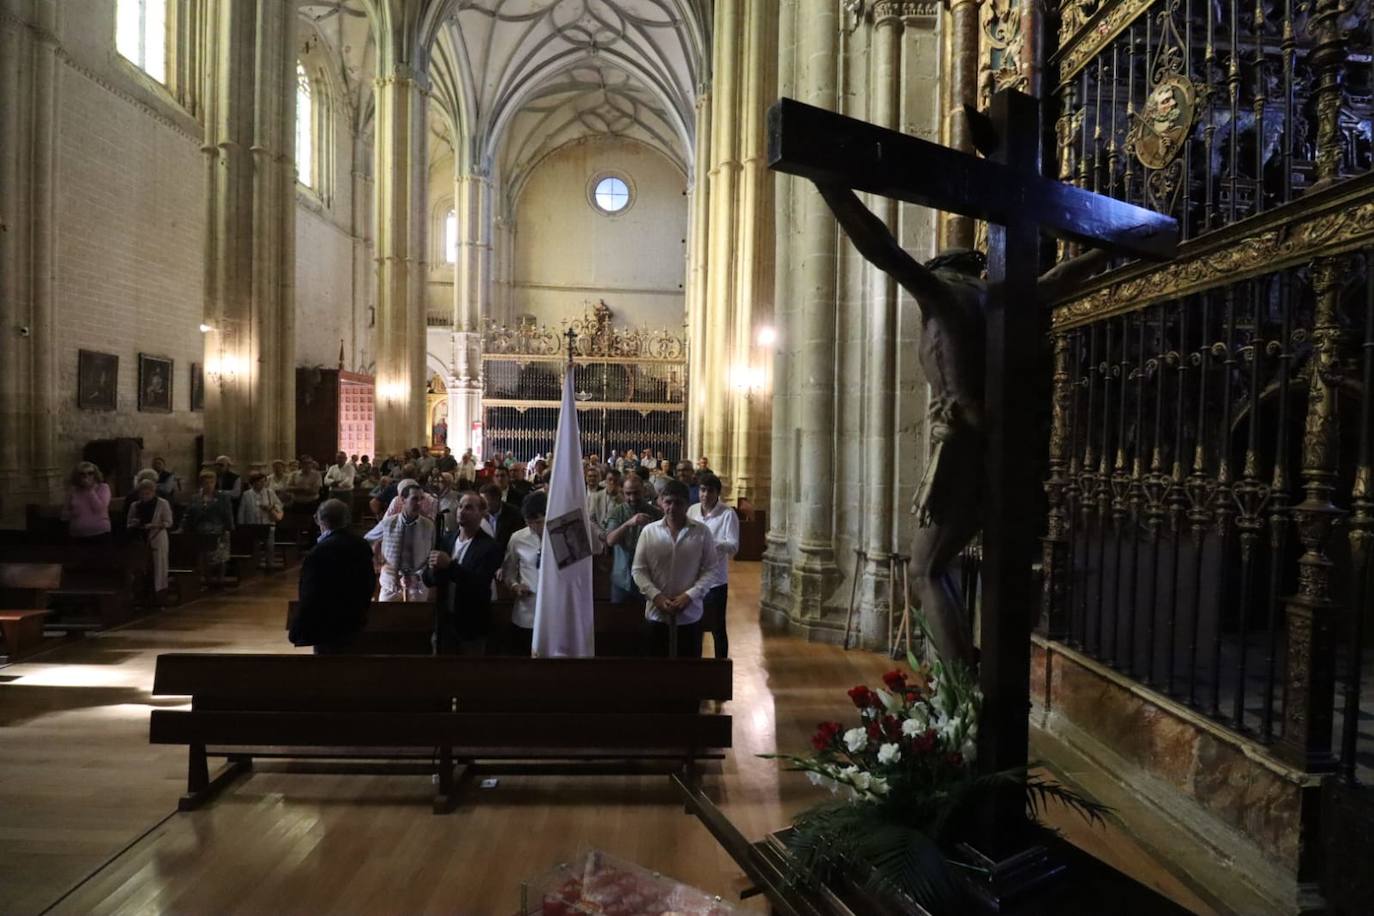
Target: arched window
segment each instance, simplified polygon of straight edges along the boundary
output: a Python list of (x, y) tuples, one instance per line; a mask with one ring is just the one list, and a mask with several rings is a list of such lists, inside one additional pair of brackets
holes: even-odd
[(297, 82), (296, 94), (295, 152), (297, 167), (298, 182), (307, 187), (315, 187), (314, 152), (314, 133), (315, 121), (311, 83), (303, 65), (298, 61), (296, 71)]
[(457, 220), (455, 211), (450, 209), (445, 217), (444, 230), (444, 254), (445, 262), (449, 264), (455, 264), (458, 244)]
[(117, 52), (159, 82), (165, 84), (167, 80), (167, 0), (116, 0), (116, 30), (115, 43)]

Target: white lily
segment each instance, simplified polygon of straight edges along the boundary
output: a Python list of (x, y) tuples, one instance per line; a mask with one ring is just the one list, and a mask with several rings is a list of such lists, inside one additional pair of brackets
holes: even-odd
[(850, 753), (857, 753), (863, 750), (867, 744), (867, 732), (862, 728), (856, 728), (846, 731), (843, 736), (843, 739), (847, 748)]

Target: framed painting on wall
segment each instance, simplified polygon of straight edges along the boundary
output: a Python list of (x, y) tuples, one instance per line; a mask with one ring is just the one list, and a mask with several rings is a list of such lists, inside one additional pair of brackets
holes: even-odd
[(78, 407), (82, 409), (112, 411), (117, 409), (118, 359), (116, 355), (84, 350), (79, 350), (78, 367)]
[(204, 407), (204, 379), (203, 364), (192, 362), (190, 366), (190, 410), (195, 411), (202, 411)]
[(138, 410), (150, 412), (172, 412), (172, 381), (173, 361), (169, 358), (139, 353), (139, 383)]

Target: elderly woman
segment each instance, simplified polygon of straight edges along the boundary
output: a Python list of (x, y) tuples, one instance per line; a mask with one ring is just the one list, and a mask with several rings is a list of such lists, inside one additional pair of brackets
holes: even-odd
[(68, 534), (73, 541), (84, 543), (110, 542), (112, 529), (109, 517), (111, 492), (99, 469), (91, 462), (80, 462), (74, 469), (70, 479), (70, 490), (61, 516), (68, 524)]
[(244, 493), (238, 509), (237, 522), (242, 525), (269, 525), (266, 535), (265, 553), (263, 561), (259, 565), (263, 568), (271, 568), (276, 566), (275, 537), (276, 524), (281, 521), (284, 515), (283, 506), (275, 491), (266, 485), (267, 477), (260, 471), (254, 471), (249, 474), (249, 489)]
[(126, 528), (143, 532), (151, 551), (152, 588), (155, 600), (160, 600), (168, 586), (168, 565), (169, 543), (167, 531), (173, 526), (173, 517), (170, 502), (158, 495), (157, 478), (141, 478), (136, 487), (136, 499), (129, 503)]
[(224, 582), (224, 568), (230, 556), (230, 533), (234, 526), (233, 509), (229, 494), (218, 488), (218, 476), (214, 470), (206, 469), (200, 473), (198, 479), (199, 487), (191, 496), (182, 522), (183, 528), (195, 534), (200, 542), (200, 560), (205, 581), (212, 586), (221, 586)]

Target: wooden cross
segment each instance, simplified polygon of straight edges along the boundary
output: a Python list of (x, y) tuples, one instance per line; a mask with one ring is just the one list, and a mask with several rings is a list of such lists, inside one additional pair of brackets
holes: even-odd
[(979, 752), (980, 764), (991, 771), (1023, 766), (1027, 763), (1030, 632), (1039, 607), (1032, 566), (1039, 528), (1037, 495), (1042, 485), (1025, 454), (1049, 448), (1039, 424), (1034, 378), (1048, 370), (1039, 345), (1049, 332), (1049, 309), (1034, 301), (1041, 264), (1041, 232), (1086, 245), (1152, 259), (1168, 259), (1175, 253), (1179, 231), (1172, 218), (1041, 176), (1042, 119), (1039, 101), (1018, 92), (1004, 91), (993, 97), (987, 119), (975, 114), (985, 150), (997, 147), (988, 160), (787, 99), (775, 103), (768, 115), (768, 158), (772, 170), (984, 220), (989, 223), (985, 419), (987, 438), (980, 682), (985, 702)]

